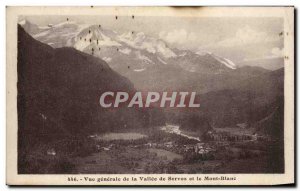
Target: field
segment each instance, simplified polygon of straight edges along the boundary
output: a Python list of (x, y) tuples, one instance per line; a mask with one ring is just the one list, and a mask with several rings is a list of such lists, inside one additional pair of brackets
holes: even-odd
[[(210, 152), (200, 154), (195, 152), (194, 147), (198, 142), (177, 134), (160, 131), (152, 131), (151, 133), (143, 134), (139, 132), (135, 133), (111, 133), (103, 134), (101, 140), (99, 137), (92, 137), (85, 139), (61, 142), (57, 142), (46, 147), (42, 147), (34, 148), (35, 152), (30, 155), (30, 158), (24, 158), (24, 163), (31, 172), (35, 172), (40, 174), (49, 173), (62, 173), (67, 172), (71, 174), (160, 174), (164, 173), (171, 174), (180, 174), (184, 173), (191, 174), (216, 173), (282, 173), (284, 165), (282, 156), (283, 151), (282, 144), (277, 142), (250, 141), (228, 142), (226, 145), (213, 141), (202, 143), (202, 149), (210, 148)], [(46, 151), (50, 148), (52, 148), (56, 151), (56, 155), (48, 155)], [(185, 149), (192, 147), (192, 149)]]
[(172, 152), (162, 149), (150, 148), (152, 149), (148, 149), (148, 151), (149, 151), (156, 154), (158, 156), (156, 157), (167, 159), (168, 161), (172, 161), (176, 159), (180, 159), (179, 160), (183, 158), (182, 156), (173, 152)]
[(133, 140), (140, 139), (148, 136), (140, 133), (106, 133), (108, 134), (98, 135), (96, 138), (96, 139), (101, 140), (107, 141), (116, 140)]
[(92, 155), (83, 157), (76, 157), (73, 162), (76, 167), (76, 171), (81, 174), (95, 173), (108, 174), (117, 173), (115, 174), (146, 173), (153, 173), (157, 172), (160, 173), (165, 172), (169, 172), (167, 168), (171, 168), (170, 163), (175, 159), (182, 159), (182, 156), (172, 152), (162, 149), (145, 149), (125, 147), (119, 147), (119, 148), (111, 150), (94, 153)]
[(247, 135), (253, 134), (254, 130), (253, 128), (246, 128), (230, 127), (226, 127), (222, 128), (215, 128), (213, 129), (217, 132), (226, 132), (232, 134), (238, 135), (249, 134)]

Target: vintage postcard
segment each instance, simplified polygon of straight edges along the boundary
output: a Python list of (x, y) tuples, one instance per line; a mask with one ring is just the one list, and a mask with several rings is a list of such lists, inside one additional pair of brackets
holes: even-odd
[(68, 7), (8, 7), (7, 12), (7, 179), (7, 185), (195, 185), (271, 185), (294, 184), (295, 163), (294, 156), (294, 7)]

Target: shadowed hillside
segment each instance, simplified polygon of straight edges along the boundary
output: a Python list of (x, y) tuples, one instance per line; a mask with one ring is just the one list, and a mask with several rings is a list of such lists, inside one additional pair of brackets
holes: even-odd
[[(128, 80), (115, 72), (102, 60), (78, 51), (73, 48), (60, 48), (56, 49), (35, 40), (31, 36), (26, 33), (22, 27), (18, 26), (18, 126), (18, 148), (20, 152), (20, 158), (24, 158), (23, 154), (27, 155), (37, 145), (48, 144), (59, 141), (83, 137), (96, 133), (120, 130), (126, 128), (146, 128), (155, 124), (155, 115), (149, 122), (149, 111), (126, 107), (114, 109), (103, 109), (99, 104), (99, 98), (102, 93), (106, 91), (125, 91), (131, 93), (135, 91), (132, 83)], [(165, 123), (159, 118), (158, 123)]]

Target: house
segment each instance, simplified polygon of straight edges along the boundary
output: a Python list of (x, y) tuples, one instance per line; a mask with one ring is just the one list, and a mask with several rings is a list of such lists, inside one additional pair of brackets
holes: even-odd
[(206, 150), (202, 149), (201, 149), (196, 153), (200, 154), (204, 154), (207, 153)]
[(164, 146), (168, 148), (169, 148), (173, 147), (173, 143), (171, 142), (168, 142), (164, 143)]
[(247, 123), (240, 123), (235, 125), (238, 127), (244, 129), (247, 127)]
[(197, 143), (195, 146), (199, 148), (203, 147), (205, 144), (206, 143)]
[(184, 151), (187, 152), (194, 152), (195, 150), (194, 145), (184, 145)]
[(153, 147), (157, 147), (158, 144), (157, 143), (153, 143), (149, 142), (149, 143), (144, 144), (144, 146), (151, 148)]
[(99, 150), (97, 151), (101, 150), (101, 146), (100, 145), (96, 145), (96, 150)]
[(95, 134), (87, 136), (90, 138), (94, 138), (98, 136)]
[(257, 141), (258, 139), (258, 135), (256, 133), (252, 135), (252, 139), (253, 141)]
[(55, 156), (56, 154), (56, 152), (54, 148), (51, 148), (47, 150), (47, 155)]
[(103, 147), (101, 148), (105, 151), (109, 151), (111, 149), (107, 147)]

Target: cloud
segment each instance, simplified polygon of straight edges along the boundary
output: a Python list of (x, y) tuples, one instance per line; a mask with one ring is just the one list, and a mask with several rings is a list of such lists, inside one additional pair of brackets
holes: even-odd
[(281, 58), (284, 56), (284, 51), (283, 47), (282, 49), (278, 47), (274, 47), (265, 54), (258, 57), (253, 57), (255, 58), (250, 57), (246, 57), (242, 60), (245, 61), (250, 61), (262, 59), (266, 59)]
[(279, 41), (280, 39), (279, 35), (275, 34), (269, 34), (265, 32), (262, 32), (255, 30), (248, 25), (244, 27), (237, 30), (234, 36), (217, 42), (216, 46), (229, 47), (234, 47), (252, 44), (264, 43), (273, 42)]
[(171, 44), (183, 45), (188, 44), (197, 40), (197, 37), (195, 33), (193, 32), (188, 32), (184, 29), (175, 29), (175, 30), (167, 32), (165, 31), (160, 32), (159, 34), (159, 38), (166, 41), (167, 42)]
[(271, 50), (272, 56), (277, 57), (283, 57), (284, 53), (283, 48), (281, 49), (277, 47), (275, 47)]

